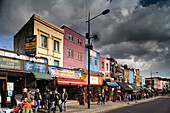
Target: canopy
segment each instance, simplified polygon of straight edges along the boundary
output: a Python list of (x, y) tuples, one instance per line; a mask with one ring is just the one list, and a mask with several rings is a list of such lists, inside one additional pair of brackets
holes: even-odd
[(147, 88), (144, 88), (149, 92), (151, 91)]
[(57, 78), (58, 84), (61, 85), (87, 85), (87, 84), (84, 80), (80, 79), (76, 79), (62, 78)]
[(140, 87), (144, 89), (146, 87), (142, 86)]
[(137, 86), (132, 86), (138, 91), (140, 91), (140, 88)]
[(126, 83), (118, 83), (122, 88), (128, 91), (133, 91), (133, 89), (129, 87)]
[(112, 87), (116, 86), (119, 86), (116, 81), (106, 82), (106, 80), (103, 80), (103, 85), (106, 86), (114, 86)]
[(32, 73), (36, 79), (37, 80), (53, 80), (52, 76), (48, 74), (44, 73), (40, 73), (32, 72)]

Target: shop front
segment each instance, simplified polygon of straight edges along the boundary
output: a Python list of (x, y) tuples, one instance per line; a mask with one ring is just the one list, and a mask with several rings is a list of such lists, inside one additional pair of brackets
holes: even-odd
[(51, 75), (55, 81), (55, 86), (58, 90), (61, 94), (62, 93), (62, 89), (65, 88), (67, 93), (68, 93), (68, 99), (71, 100), (76, 100), (81, 96), (83, 95), (85, 91), (85, 87), (87, 86), (87, 82), (82, 79), (81, 80), (81, 76), (82, 76), (80, 71), (77, 71), (64, 68), (59, 68), (51, 66), (49, 66), (49, 71)]

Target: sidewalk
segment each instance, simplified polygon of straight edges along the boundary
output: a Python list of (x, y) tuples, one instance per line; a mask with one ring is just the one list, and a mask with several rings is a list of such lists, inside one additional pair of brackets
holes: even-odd
[[(89, 106), (87, 104), (83, 105), (79, 105), (79, 103), (77, 101), (71, 100), (67, 102), (67, 111), (64, 113), (78, 113), (91, 112), (95, 112), (93, 113), (105, 111), (111, 109), (115, 109), (123, 107), (128, 106), (135, 104), (138, 104), (144, 102), (152, 101), (158, 98), (163, 97), (161, 96), (156, 96), (158, 97), (147, 98), (149, 99), (144, 99), (136, 101), (130, 102), (112, 102), (110, 101), (105, 103), (107, 104), (103, 105), (97, 105), (97, 102), (91, 102), (90, 107), (90, 109), (86, 108)], [(42, 113), (45, 112), (43, 113), (47, 113), (47, 110), (43, 109), (41, 109)], [(59, 112), (58, 107), (56, 112)]]

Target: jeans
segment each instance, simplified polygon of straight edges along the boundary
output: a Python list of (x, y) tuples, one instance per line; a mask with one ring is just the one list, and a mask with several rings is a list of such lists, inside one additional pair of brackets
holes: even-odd
[(64, 108), (65, 106), (64, 110), (66, 111), (67, 110), (66, 101), (65, 102), (62, 98), (61, 103), (61, 108), (63, 111), (63, 102), (64, 104)]
[(97, 104), (101, 105), (100, 104), (101, 100), (99, 97), (98, 100)]
[(35, 112), (40, 111), (39, 108), (40, 110), (40, 104), (41, 100), (37, 100), (37, 105), (35, 109)]

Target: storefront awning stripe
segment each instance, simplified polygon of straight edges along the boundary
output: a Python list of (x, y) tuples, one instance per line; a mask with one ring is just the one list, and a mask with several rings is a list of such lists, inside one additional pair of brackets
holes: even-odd
[(48, 74), (44, 73), (40, 73), (32, 72), (32, 73), (37, 80), (53, 80), (52, 76)]
[(57, 78), (58, 84), (61, 85), (86, 85), (88, 84), (84, 81), (80, 79), (78, 80), (79, 79), (75, 79), (61, 78)]

